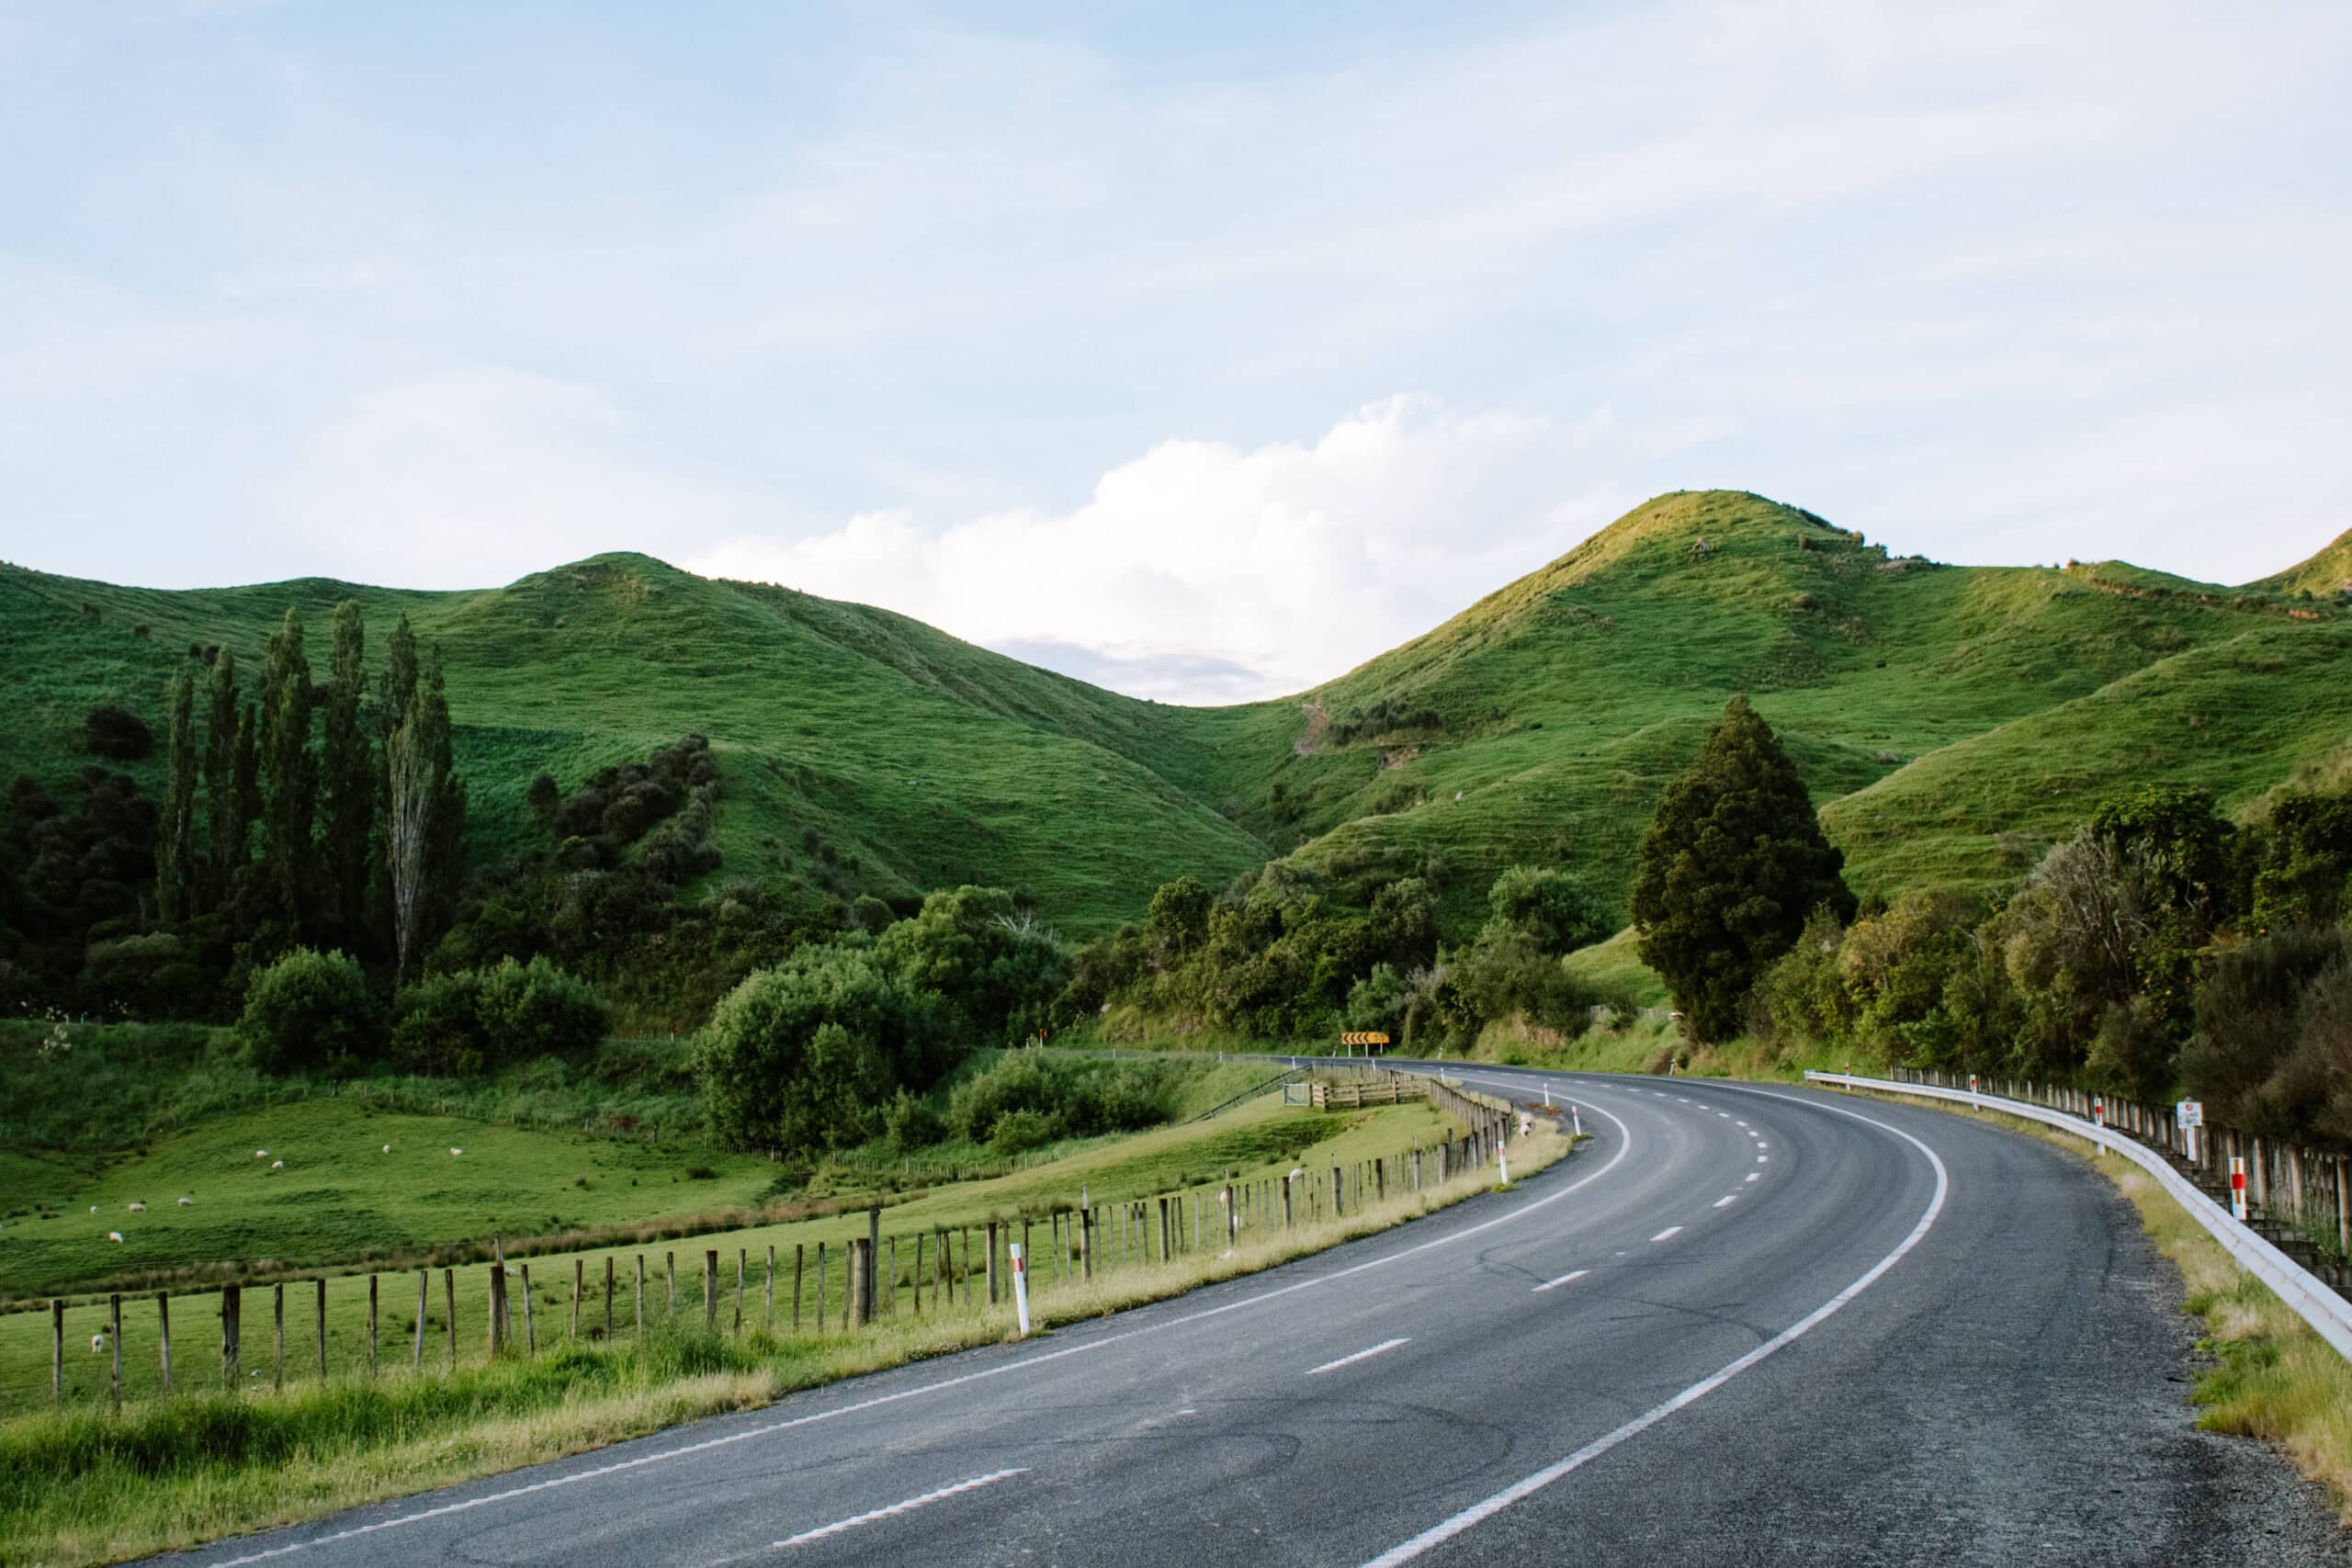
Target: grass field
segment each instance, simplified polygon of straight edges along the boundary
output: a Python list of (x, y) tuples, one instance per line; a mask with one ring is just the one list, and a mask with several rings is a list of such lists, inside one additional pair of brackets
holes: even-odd
[[(642, 1255), (662, 1302), (672, 1254), (686, 1295), (698, 1302), (703, 1252), (719, 1249), (730, 1280), (739, 1250), (757, 1260), (756, 1294), (771, 1244), (788, 1265), (796, 1249), (830, 1248), (829, 1298), (839, 1310), (842, 1243), (866, 1232), (863, 1211), (741, 1226), (711, 1235), (584, 1247), (560, 1235), (576, 1224), (649, 1223), (753, 1201), (770, 1168), (739, 1156), (705, 1182), (685, 1178), (675, 1152), (639, 1157), (625, 1145), (470, 1125), (464, 1157), (451, 1158), (447, 1142), (380, 1155), (389, 1126), (430, 1120), (359, 1115), (330, 1102), (313, 1102), (312, 1136), (254, 1145), (208, 1131), (103, 1178), (115, 1212), (70, 1211), (55, 1222), (46, 1258), (102, 1268), (139, 1256), (164, 1269), (212, 1258), (327, 1259), (329, 1365), (339, 1372), (367, 1364), (365, 1255), (383, 1256), (392, 1236), (480, 1241), (502, 1228), (511, 1259), (530, 1261), (545, 1326), (567, 1318), (574, 1258), (598, 1285), (587, 1324), (602, 1335), (601, 1280), (607, 1256), (625, 1284), (617, 1318), (632, 1324), (635, 1265)], [(1284, 1107), (1272, 1096), (1212, 1120), (1085, 1142), (1002, 1176), (894, 1195), (883, 1214), (883, 1234), (899, 1237), (899, 1280), (910, 1291), (915, 1235), (1069, 1209), (1084, 1194), (1096, 1204), (1178, 1191), (1202, 1197), (1231, 1177), (1245, 1183), (1440, 1141), (1448, 1124), (1424, 1102), (1341, 1114)], [(50, 1399), (50, 1322), (45, 1311), (0, 1314), (0, 1410), (22, 1411)], [(183, 1375), (218, 1378), (218, 1293), (178, 1285), (171, 1305)], [(68, 1311), (68, 1403), (105, 1397), (110, 1361), (88, 1351), (89, 1337), (107, 1325), (105, 1301), (85, 1298)], [(129, 1393), (143, 1397), (161, 1386), (157, 1313), (152, 1289), (128, 1301), (124, 1343)], [(177, 1208), (174, 1192), (139, 1216), (121, 1212), (119, 1192), (166, 1168), (187, 1176), (224, 1216)], [(480, 1265), (458, 1269), (458, 1364), (483, 1359), (487, 1271)], [(385, 1275), (381, 1324), (386, 1346), (409, 1345), (417, 1281), (413, 1269)], [(311, 1286), (288, 1290), (293, 1365), (314, 1366), (316, 1325)], [(247, 1288), (246, 1366), (266, 1376), (267, 1288)], [(437, 1272), (427, 1314), (426, 1352), (447, 1360), (447, 1320)], [(290, 1150), (287, 1169), (272, 1173), (253, 1147)], [(102, 1239), (108, 1227), (125, 1231), (119, 1247)], [(1048, 1252), (1049, 1222), (1035, 1246)]]
[[(0, 765), (61, 781), (80, 764), (80, 719), (94, 704), (117, 701), (155, 718), (164, 682), (195, 643), (229, 645), (250, 669), (282, 610), (298, 607), (320, 647), (335, 601), (361, 601), (377, 647), (400, 611), (445, 650), (480, 852), (491, 854), (526, 833), (523, 789), (542, 767), (570, 788), (594, 767), (645, 754), (690, 728), (711, 735), (729, 784), (718, 828), (728, 876), (906, 895), (969, 880), (1020, 888), (1064, 931), (1083, 937), (1139, 913), (1153, 886), (1189, 871), (1213, 886), (1278, 853), (1351, 883), (1438, 865), (1449, 925), (1466, 931), (1495, 870), (1521, 860), (1574, 865), (1617, 900), (1656, 798), (1730, 694), (1746, 691), (1797, 756), (1863, 891), (2002, 881), (2035, 836), (2062, 830), (2123, 783), (2201, 782), (2233, 804), (2251, 798), (2352, 733), (2352, 607), (2338, 592), (2352, 538), (2261, 584), (2229, 590), (2116, 563), (2020, 568), (1946, 567), (1900, 558), (1799, 511), (1739, 491), (1664, 495), (1426, 634), (1295, 699), (1193, 710), (1132, 700), (970, 647), (904, 617), (758, 584), (700, 580), (642, 556), (605, 556), (477, 592), (411, 593), (317, 581), (166, 593), (0, 569), (0, 654), (18, 672)], [(156, 785), (161, 755), (131, 769)]]

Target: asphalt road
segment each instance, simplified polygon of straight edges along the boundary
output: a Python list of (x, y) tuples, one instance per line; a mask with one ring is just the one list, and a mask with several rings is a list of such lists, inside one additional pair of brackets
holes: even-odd
[[(909, 1367), (546, 1466), (185, 1554), (198, 1563), (683, 1564), (864, 1562), (989, 1564), (1474, 1563), (1563, 1560), (1633, 1563), (2297, 1563), (2352, 1562), (2325, 1502), (2263, 1446), (2196, 1431), (2186, 1398), (2195, 1356), (2177, 1283), (2117, 1193), (2080, 1161), (2040, 1143), (1919, 1108), (1719, 1082), (1548, 1076), (1596, 1138), (1573, 1157), (1503, 1193), (1270, 1272), (1033, 1340)], [(1546, 1074), (1474, 1070), (1473, 1086), (1529, 1097)]]

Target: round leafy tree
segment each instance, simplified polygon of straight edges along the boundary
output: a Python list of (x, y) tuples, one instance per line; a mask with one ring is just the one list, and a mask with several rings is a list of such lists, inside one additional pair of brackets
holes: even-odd
[(1719, 1043), (1736, 1033), (1743, 1004), (1761, 969), (1790, 949), (1815, 908), (1826, 906), (1845, 920), (1853, 915), (1857, 902), (1841, 877), (1843, 853), (1828, 843), (1798, 772), (1767, 725), (1743, 697), (1734, 697), (1686, 772), (1670, 784), (1641, 842), (1631, 901), (1642, 958), (1664, 979), (1692, 1038)]

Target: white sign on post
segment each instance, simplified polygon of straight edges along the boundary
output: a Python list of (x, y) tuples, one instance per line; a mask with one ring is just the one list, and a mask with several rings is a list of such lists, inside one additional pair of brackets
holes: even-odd
[(2202, 1102), (2185, 1100), (2177, 1103), (2176, 1110), (2177, 1124), (2185, 1129), (2202, 1126)]

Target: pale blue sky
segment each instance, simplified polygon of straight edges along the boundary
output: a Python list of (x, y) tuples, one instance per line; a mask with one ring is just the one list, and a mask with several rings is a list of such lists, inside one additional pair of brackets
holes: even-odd
[(1420, 630), (1659, 490), (1724, 485), (1792, 500), (1898, 547), (1968, 562), (2114, 557), (2227, 581), (2275, 571), (2348, 526), (2340, 457), (2352, 419), (2351, 6), (1747, 5), (859, 7), (0, 2), (0, 557), (58, 571), (175, 586), (322, 574), (425, 586), (478, 586), (612, 547), (879, 603), (1139, 694), (1203, 701), (1295, 690)]

